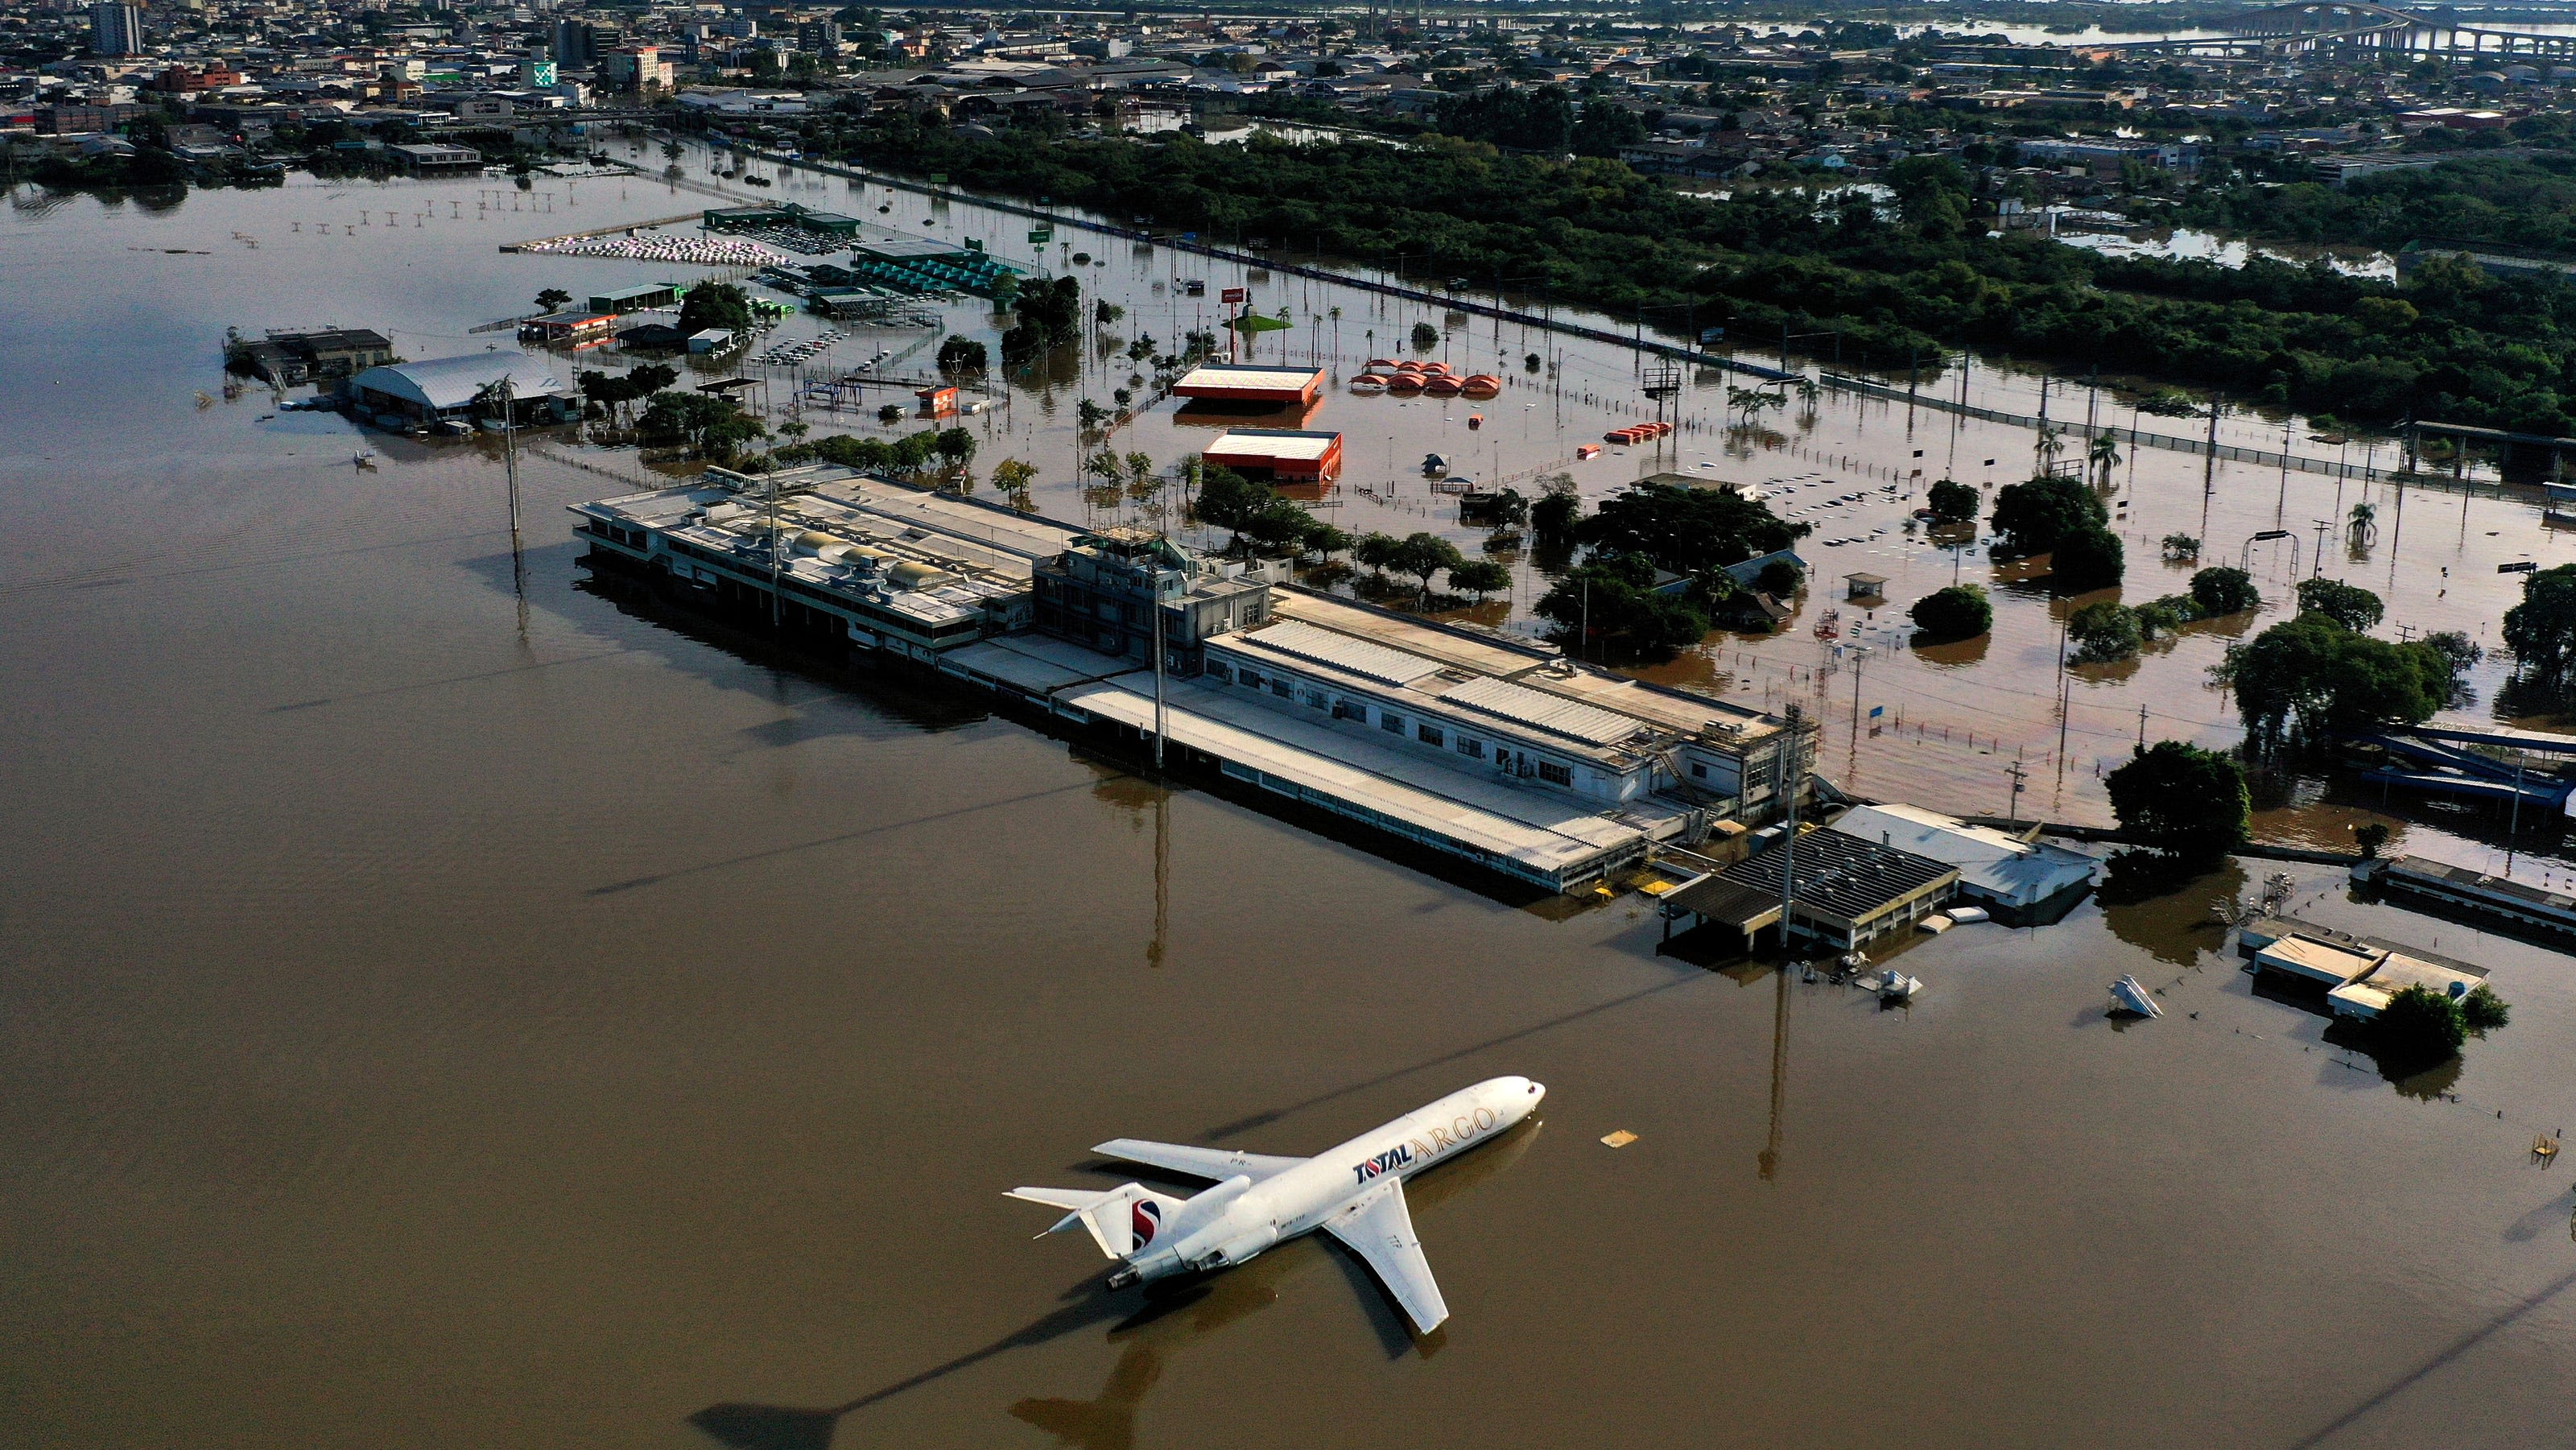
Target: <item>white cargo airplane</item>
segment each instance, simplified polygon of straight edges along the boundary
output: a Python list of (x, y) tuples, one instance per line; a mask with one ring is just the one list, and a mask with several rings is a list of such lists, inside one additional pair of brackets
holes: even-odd
[(1124, 1139), (1099, 1144), (1093, 1152), (1215, 1182), (1215, 1186), (1184, 1200), (1161, 1195), (1132, 1182), (1104, 1192), (1020, 1186), (1006, 1195), (1069, 1211), (1047, 1233), (1084, 1227), (1107, 1256), (1124, 1264), (1108, 1281), (1112, 1288), (1238, 1265), (1278, 1243), (1320, 1229), (1333, 1234), (1368, 1263), (1422, 1334), (1449, 1317), (1410, 1220), (1401, 1181), (1499, 1134), (1533, 1113), (1545, 1095), (1542, 1084), (1509, 1075), (1481, 1082), (1308, 1159)]

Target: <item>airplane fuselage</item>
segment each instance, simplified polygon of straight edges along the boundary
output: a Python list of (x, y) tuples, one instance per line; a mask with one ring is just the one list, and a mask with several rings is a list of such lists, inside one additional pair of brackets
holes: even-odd
[(1359, 1197), (1392, 1178), (1400, 1181), (1475, 1147), (1528, 1118), (1544, 1097), (1543, 1086), (1513, 1075), (1480, 1082), (1325, 1151), (1296, 1166), (1256, 1182), (1246, 1175), (1228, 1179), (1191, 1199), (1154, 1238), (1123, 1257), (1125, 1266), (1110, 1282), (1119, 1285), (1223, 1268), (1244, 1262), (1275, 1244), (1316, 1230)]

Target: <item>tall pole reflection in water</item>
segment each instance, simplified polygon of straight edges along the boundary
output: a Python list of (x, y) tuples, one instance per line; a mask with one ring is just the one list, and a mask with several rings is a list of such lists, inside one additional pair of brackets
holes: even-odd
[(523, 648), (528, 636), (528, 606), (525, 578), (520, 489), (516, 464), (515, 439), (516, 424), (514, 379), (506, 374), (498, 384), (502, 413), (505, 473), (513, 583), (518, 635)]
[(1758, 1177), (1764, 1181), (1772, 1181), (1777, 1175), (1782, 1144), (1786, 1078), (1790, 964), (1785, 958), (1776, 976), (1774, 1034), (1771, 1071), (1768, 1132), (1765, 1147), (1758, 1156)]
[(1147, 947), (1146, 959), (1148, 967), (1160, 969), (1166, 959), (1169, 919), (1169, 789), (1158, 784), (1155, 802), (1154, 871), (1155, 908), (1153, 931)]

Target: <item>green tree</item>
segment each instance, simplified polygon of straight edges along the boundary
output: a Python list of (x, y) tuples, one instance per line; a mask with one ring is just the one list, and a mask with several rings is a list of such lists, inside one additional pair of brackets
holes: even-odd
[(2236, 691), (2239, 710), (2256, 745), (2267, 748), (2294, 740), (2318, 741), (2335, 732), (2420, 722), (2431, 717), (2449, 697), (2453, 681), (2448, 659), (2422, 642), (2396, 643), (2357, 634), (2323, 614), (2307, 613), (2266, 630), (2249, 643), (2231, 648), (2220, 672)]
[(1381, 574), (1395, 561), (1401, 541), (1389, 534), (1373, 531), (1361, 535), (1354, 542), (1350, 551), (1354, 562), (1371, 570), (1373, 574)]
[(2232, 757), (2169, 739), (2133, 753), (2132, 760), (2110, 773), (2105, 782), (2114, 812), (2124, 835), (2137, 844), (2171, 855), (2192, 866), (2209, 866), (2250, 839), (2250, 797), (2241, 765)]
[(1353, 536), (1326, 521), (1317, 519), (1305, 529), (1299, 541), (1302, 552), (1327, 560), (1332, 554), (1349, 552), (1356, 542)]
[(1033, 464), (1014, 458), (1007, 458), (993, 466), (991, 478), (994, 486), (1001, 491), (1014, 507), (1025, 513), (1033, 508), (1032, 490), (1038, 471)]
[(2075, 646), (2075, 660), (2085, 663), (2101, 663), (2130, 658), (2138, 653), (2142, 640), (2142, 633), (2137, 613), (2122, 605), (2114, 602), (2100, 602), (2077, 609), (2068, 620), (2068, 636)]
[(2052, 587), (2062, 593), (2078, 593), (2118, 585), (2124, 574), (2124, 549), (2119, 537), (2097, 524), (2073, 529), (2059, 537), (2052, 551)]
[(739, 335), (752, 329), (754, 318), (748, 294), (740, 286), (727, 283), (702, 282), (690, 287), (683, 301), (677, 326), (684, 333), (692, 334), (709, 329), (719, 329)]
[(988, 354), (985, 345), (980, 341), (959, 335), (953, 335), (943, 341), (936, 354), (936, 365), (943, 374), (968, 375), (984, 372), (988, 364)]
[(1808, 526), (1783, 523), (1765, 504), (1724, 489), (1707, 489), (1641, 482), (1607, 501), (1575, 527), (1576, 539), (1598, 551), (1636, 556), (1673, 573), (1701, 577), (1729, 564), (1790, 547)]
[(917, 471), (925, 467), (936, 454), (936, 430), (924, 429), (904, 436), (896, 440), (892, 446), (892, 462), (894, 467), (909, 472)]
[(1880, 179), (1895, 193), (1902, 217), (1929, 239), (1944, 240), (1958, 236), (1965, 222), (1970, 189), (1967, 174), (1956, 161), (1940, 156), (1925, 155), (1906, 158), (1887, 167)]
[(766, 430), (754, 420), (742, 415), (730, 400), (708, 394), (664, 392), (651, 396), (637, 426), (645, 437), (665, 442), (684, 442), (697, 452), (710, 455), (728, 454), (736, 445), (764, 435)]
[(1243, 518), (1237, 529), (1237, 537), (1259, 547), (1262, 552), (1275, 556), (1301, 556), (1308, 548), (1308, 541), (1319, 522), (1295, 502), (1269, 495)]
[(1549, 492), (1542, 495), (1531, 508), (1531, 526), (1533, 533), (1543, 540), (1571, 542), (1581, 517), (1580, 496), (1569, 492)]
[(2088, 472), (2097, 477), (2101, 486), (2110, 487), (2114, 470), (2122, 460), (2113, 433), (2107, 429), (2095, 435), (2088, 449)]
[(1699, 643), (1709, 633), (1709, 620), (1689, 600), (1651, 591), (1655, 566), (1640, 558), (1598, 554), (1559, 579), (1537, 603), (1534, 612), (1554, 624), (1579, 657), (1611, 661), (1666, 659)]
[(1979, 585), (1964, 584), (1945, 587), (1916, 601), (1908, 615), (1916, 627), (1931, 642), (1946, 642), (1974, 637), (1987, 633), (1992, 628), (1993, 612), (1987, 592)]
[(2024, 556), (2052, 552), (2063, 537), (2084, 527), (2105, 528), (2109, 519), (2101, 500), (2079, 480), (2047, 475), (1999, 489), (1990, 523), (2009, 553)]
[(2563, 685), (2576, 661), (2576, 563), (2554, 567), (2524, 576), (2522, 601), (2507, 611), (2503, 623), (2503, 639), (2519, 664), (2540, 682), (2552, 686)]
[(2460, 1001), (2463, 1023), (2466, 1028), (2481, 1035), (2501, 1028), (2510, 1022), (2510, 1006), (2483, 981), (2470, 990)]
[(1944, 525), (1968, 522), (1974, 519), (1981, 502), (1977, 488), (1947, 478), (1933, 482), (1927, 494), (1927, 505), (1934, 517), (1934, 523)]
[(2212, 566), (2198, 571), (2192, 576), (2189, 587), (2191, 598), (2203, 617), (2217, 618), (2250, 611), (2260, 607), (2262, 600), (2247, 571), (2229, 566)]
[(541, 313), (550, 313), (563, 309), (573, 300), (572, 294), (560, 288), (548, 288), (540, 291), (534, 298), (534, 304)]
[(971, 432), (962, 427), (951, 427), (937, 432), (933, 442), (934, 449), (945, 465), (952, 470), (962, 470), (970, 463), (977, 449), (977, 441)]
[(1191, 511), (1198, 522), (1240, 532), (1245, 521), (1273, 498), (1267, 486), (1251, 483), (1230, 469), (1209, 464), (1203, 468)]
[(1570, 148), (1579, 156), (1615, 159), (1622, 147), (1636, 144), (1645, 138), (1645, 126), (1638, 115), (1607, 99), (1593, 99), (1585, 103), (1569, 137)]
[(2136, 607), (2132, 612), (2142, 641), (2150, 641), (2176, 633), (2182, 626), (2201, 618), (2201, 613), (2195, 601), (2187, 594), (2163, 596)]
[(1467, 561), (1456, 547), (1437, 535), (1426, 531), (1414, 533), (1401, 540), (1388, 566), (1397, 573), (1413, 575), (1419, 579), (1423, 599), (1426, 604), (1431, 596), (1432, 579), (1436, 574), (1464, 566)]
[(1447, 571), (1449, 584), (1453, 589), (1472, 593), (1480, 604), (1488, 594), (1510, 588), (1511, 574), (1508, 566), (1488, 560), (1475, 560), (1452, 566)]
[[(1757, 589), (1780, 599), (1788, 599), (1802, 587), (1805, 578), (1804, 571), (1789, 558), (1775, 558), (1766, 562), (1756, 574), (1754, 583)], [(1730, 577), (1722, 574), (1711, 574), (1699, 576), (1704, 580)]]
[(2384, 611), (2380, 597), (2371, 591), (2335, 580), (2319, 577), (2300, 581), (2295, 588), (2300, 611), (2321, 614), (2354, 632), (2365, 631), (2379, 623)]
[(2371, 1050), (2386, 1070), (2410, 1071), (2437, 1065), (2459, 1055), (2468, 1034), (2460, 1006), (2453, 999), (2417, 982), (2396, 992), (2370, 1025)]

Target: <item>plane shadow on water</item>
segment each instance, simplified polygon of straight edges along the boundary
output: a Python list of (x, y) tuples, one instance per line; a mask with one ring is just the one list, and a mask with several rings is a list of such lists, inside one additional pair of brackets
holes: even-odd
[[(688, 1417), (690, 1424), (731, 1450), (828, 1450), (846, 1417), (1007, 1353), (1107, 1324), (1106, 1341), (1121, 1350), (1099, 1394), (1092, 1399), (1024, 1398), (1008, 1407), (1014, 1417), (1056, 1435), (1060, 1444), (1082, 1450), (1126, 1450), (1134, 1444), (1138, 1412), (1174, 1353), (1270, 1306), (1288, 1284), (1327, 1260), (1338, 1265), (1356, 1290), (1383, 1351), (1391, 1360), (1415, 1351), (1428, 1358), (1446, 1344), (1446, 1329), (1413, 1336), (1400, 1310), (1358, 1256), (1317, 1234), (1289, 1242), (1218, 1275), (1112, 1292), (1097, 1280), (1067, 1292), (1067, 1304), (1008, 1336), (833, 1407), (784, 1407), (733, 1402), (713, 1405)], [(1412, 1212), (1420, 1216), (1505, 1170), (1534, 1144), (1542, 1122), (1534, 1116), (1479, 1148), (1406, 1182)]]

